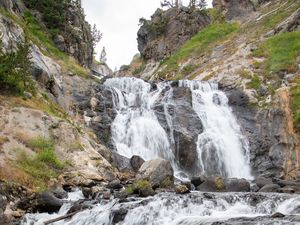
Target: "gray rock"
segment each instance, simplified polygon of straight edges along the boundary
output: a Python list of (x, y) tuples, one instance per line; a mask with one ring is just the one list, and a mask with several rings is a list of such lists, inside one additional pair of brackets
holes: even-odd
[(53, 40), (57, 47), (62, 51), (66, 51), (66, 46), (64, 37), (61, 35), (57, 35), (53, 38), (55, 39)]
[(210, 24), (210, 17), (205, 11), (201, 10), (194, 10), (182, 7), (184, 8), (177, 9), (179, 8), (171, 8), (165, 11), (158, 9), (156, 11), (152, 16), (150, 20), (141, 21), (142, 25), (138, 32), (138, 49), (140, 52), (142, 57), (146, 59), (153, 59), (157, 61), (161, 60), (169, 56), (182, 46), (182, 45), (200, 30), (204, 28)]
[(118, 190), (122, 188), (124, 186), (119, 182), (121, 181), (117, 179), (115, 180), (114, 180), (110, 182), (109, 183), (107, 186), (107, 188), (111, 189), (115, 189)]
[(41, 213), (43, 212), (52, 213), (56, 212), (60, 209), (63, 204), (63, 201), (54, 196), (51, 192), (45, 192), (38, 194), (33, 208), (37, 210), (37, 211)]
[[(201, 168), (199, 168), (197, 147), (196, 142), (198, 136), (203, 130), (202, 123), (196, 112), (192, 109), (192, 96), (191, 92), (189, 88), (179, 87), (173, 81), (173, 94), (172, 98), (173, 104), (167, 105), (168, 114), (172, 117), (172, 125), (174, 138), (174, 142), (175, 156), (180, 165), (182, 170), (186, 172), (190, 175), (196, 175)], [(164, 109), (163, 103), (155, 105), (155, 112), (158, 119), (161, 125), (166, 131), (171, 132), (167, 120)]]
[(131, 157), (130, 162), (131, 165), (134, 171), (137, 172), (145, 161), (146, 160), (144, 160), (139, 156), (134, 155), (134, 156)]
[(266, 184), (266, 185), (262, 187), (259, 191), (260, 192), (278, 192), (278, 191), (280, 188), (280, 186), (276, 184)]
[(204, 182), (207, 178), (205, 176), (201, 175), (197, 176), (195, 176), (191, 178), (191, 183), (196, 187), (197, 187)]
[(245, 179), (231, 178), (229, 179), (225, 179), (225, 184), (227, 191), (234, 192), (250, 192), (250, 183)]
[(196, 188), (196, 190), (206, 192), (219, 192), (226, 191), (226, 188), (224, 180), (220, 177), (209, 177), (200, 185)]
[(136, 177), (137, 180), (148, 180), (153, 188), (157, 188), (161, 186), (167, 180), (168, 180), (172, 183), (169, 185), (172, 185), (174, 180), (173, 173), (173, 169), (170, 163), (170, 162), (167, 161), (159, 158), (157, 159), (147, 161), (141, 166)]
[(231, 20), (246, 20), (255, 10), (254, 4), (253, 4), (251, 0), (232, 0), (228, 1), (218, 0), (213, 0), (213, 7), (225, 13), (225, 15), (226, 19)]
[(295, 193), (295, 190), (291, 187), (285, 186), (287, 187), (279, 188), (277, 191), (280, 193), (286, 193), (291, 194)]
[(124, 208), (119, 208), (121, 209), (113, 210), (111, 214), (113, 215), (110, 217), (114, 218), (112, 219), (112, 223), (113, 225), (117, 224), (125, 219), (126, 216), (128, 212), (128, 210)]
[(260, 189), (261, 188), (264, 186), (268, 184), (272, 184), (273, 183), (271, 178), (259, 177), (254, 180), (254, 181)]

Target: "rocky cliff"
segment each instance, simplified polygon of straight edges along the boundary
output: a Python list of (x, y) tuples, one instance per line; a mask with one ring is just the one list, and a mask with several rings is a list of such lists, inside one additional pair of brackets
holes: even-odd
[(200, 30), (207, 26), (210, 22), (210, 18), (206, 12), (196, 9), (192, 9), (184, 7), (180, 8), (172, 8), (164, 11), (158, 8), (149, 21), (144, 19), (140, 19), (141, 26), (138, 32), (138, 48), (140, 52), (142, 57), (146, 59), (153, 59), (157, 61), (164, 59), (172, 54), (188, 40)]

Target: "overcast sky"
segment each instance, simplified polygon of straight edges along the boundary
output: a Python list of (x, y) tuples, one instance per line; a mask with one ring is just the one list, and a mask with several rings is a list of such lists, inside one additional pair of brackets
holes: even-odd
[[(139, 18), (143, 17), (149, 19), (150, 17), (160, 5), (160, 0), (82, 0), (83, 5), (87, 19), (92, 25), (96, 24), (99, 30), (103, 33), (103, 37), (96, 49), (98, 59), (103, 46), (105, 46), (107, 54), (108, 64), (113, 70), (118, 67), (125, 64), (129, 64), (133, 56), (138, 53), (136, 40), (137, 36)], [(189, 0), (183, 0), (184, 5)], [(211, 3), (211, 0), (207, 1)]]

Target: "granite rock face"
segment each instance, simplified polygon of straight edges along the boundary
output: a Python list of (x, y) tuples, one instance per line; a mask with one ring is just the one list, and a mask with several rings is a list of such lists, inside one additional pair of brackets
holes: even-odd
[(224, 13), (227, 20), (242, 20), (246, 19), (249, 15), (255, 11), (255, 8), (253, 2), (250, 0), (214, 0), (213, 3), (213, 7), (219, 10)]
[(189, 39), (196, 34), (202, 29), (209, 25), (211, 21), (209, 16), (206, 12), (199, 10), (194, 10), (184, 7), (180, 8), (172, 8), (165, 11), (157, 8), (156, 12), (152, 15), (151, 20), (140, 19), (141, 26), (138, 32), (138, 49), (140, 52), (142, 57), (146, 59), (153, 59), (157, 61), (161, 60), (169, 56), (177, 50)]

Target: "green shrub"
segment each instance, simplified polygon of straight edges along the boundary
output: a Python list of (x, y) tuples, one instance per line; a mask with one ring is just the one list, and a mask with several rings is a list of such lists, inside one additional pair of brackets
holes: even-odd
[(45, 189), (52, 178), (56, 178), (62, 171), (65, 167), (66, 163), (59, 160), (55, 153), (54, 148), (54, 144), (52, 140), (39, 137), (34, 139), (29, 140), (26, 144), (29, 147), (33, 148), (38, 152), (33, 156), (29, 156), (24, 150), (20, 149), (14, 149), (15, 152), (19, 152), (19, 156), (16, 162), (17, 167), (18, 167), (29, 175), (32, 179), (33, 185), (34, 183), (35, 188), (40, 189)]
[(251, 79), (251, 80), (248, 84), (247, 82), (247, 87), (250, 88), (257, 90), (258, 90), (261, 84), (260, 78), (256, 75), (254, 75)]
[(297, 57), (300, 55), (300, 31), (296, 32), (291, 32), (280, 34), (270, 38), (265, 42), (254, 52), (254, 56), (266, 57), (267, 59), (264, 65), (266, 71), (276, 73), (281, 71), (296, 72), (298, 64), (296, 62)]
[(53, 140), (44, 138), (45, 137), (38, 137), (28, 141), (26, 144), (28, 147), (36, 151), (37, 153), (34, 159), (33, 160), (37, 162), (41, 162), (46, 164), (46, 165), (55, 169), (63, 169), (64, 167), (64, 163), (60, 161), (57, 157), (55, 153)]
[(34, 93), (35, 89), (34, 83), (31, 76), (31, 63), (29, 59), (30, 48), (30, 44), (26, 41), (17, 43), (17, 49), (15, 50), (11, 49), (9, 52), (4, 52), (2, 48), (2, 43), (0, 42), (0, 90), (6, 90), (13, 93), (23, 94), (24, 91), (28, 91)]
[(195, 70), (198, 66), (199, 65), (193, 64), (189, 64), (185, 66), (184, 66), (181, 72), (183, 75), (183, 76), (187, 76), (188, 75)]

